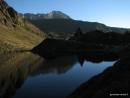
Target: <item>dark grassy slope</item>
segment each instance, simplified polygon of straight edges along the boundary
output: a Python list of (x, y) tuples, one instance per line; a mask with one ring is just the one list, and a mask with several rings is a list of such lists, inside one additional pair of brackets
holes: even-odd
[(103, 24), (95, 22), (89, 22), (81, 21), (70, 19), (38, 19), (32, 20), (30, 19), (29, 21), (36, 26), (47, 33), (48, 34), (54, 38), (60, 38), (64, 39), (69, 37), (73, 35), (78, 27), (80, 27), (83, 31), (84, 33), (95, 30), (99, 30), (107, 32), (111, 32), (109, 31), (115, 32), (122, 33), (128, 30), (128, 29), (119, 28), (109, 27)]
[(121, 34), (113, 32), (105, 33), (101, 31), (98, 30), (89, 32), (85, 34), (83, 33), (82, 33), (81, 29), (78, 29), (74, 36), (67, 40), (55, 39), (47, 39), (45, 40), (41, 43), (35, 47), (33, 48), (33, 52), (37, 53), (41, 55), (47, 55), (49, 56), (59, 54), (63, 55), (64, 54), (78, 54), (76, 53), (88, 54), (93, 52), (94, 55), (94, 53), (99, 54), (97, 53), (105, 54), (114, 53), (116, 56), (121, 54), (120, 52), (124, 50), (124, 48), (126, 48), (130, 42), (129, 37), (130, 39), (130, 33), (127, 33)]
[(75, 35), (70, 38), (70, 40), (74, 40), (80, 42), (88, 44), (86, 43), (92, 43), (106, 45), (110, 46), (113, 45), (117, 45), (119, 46), (124, 45), (128, 45), (130, 42), (130, 32), (126, 32), (122, 34), (115, 32), (109, 32), (107, 33), (99, 30), (95, 30), (87, 33), (86, 34), (82, 33), (81, 29), (78, 29), (75, 34)]
[(108, 45), (103, 45), (91, 43), (84, 43), (75, 41), (67, 40), (63, 40), (49, 39), (45, 39), (44, 41), (32, 49), (32, 52), (40, 55), (46, 58), (54, 58), (60, 56), (74, 54), (85, 55), (90, 56), (88, 55), (93, 56), (91, 55), (95, 56), (99, 56), (104, 57), (104, 54), (106, 57), (106, 55), (110, 57), (118, 58), (120, 56), (119, 52), (123, 50), (119, 45), (118, 50), (116, 50), (114, 49), (118, 47), (117, 46), (113, 47), (109, 47)]

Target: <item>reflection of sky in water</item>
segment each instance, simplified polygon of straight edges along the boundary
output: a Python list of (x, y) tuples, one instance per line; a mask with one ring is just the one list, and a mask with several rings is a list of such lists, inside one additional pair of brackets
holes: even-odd
[(74, 91), (79, 85), (83, 83), (89, 79), (93, 76), (98, 74), (99, 73), (100, 73), (105, 69), (110, 66), (113, 65), (114, 62), (109, 62), (95, 63), (87, 62), (88, 61), (84, 62), (84, 66), (81, 67), (79, 63), (76, 63), (73, 67), (72, 69), (71, 69), (67, 72), (63, 74), (53, 74), (53, 73), (41, 75), (43, 74), (41, 74), (34, 77), (29, 76), (21, 88), (17, 91), (15, 96), (13, 97), (16, 98), (54, 98), (52, 97), (62, 98), (67, 95)]

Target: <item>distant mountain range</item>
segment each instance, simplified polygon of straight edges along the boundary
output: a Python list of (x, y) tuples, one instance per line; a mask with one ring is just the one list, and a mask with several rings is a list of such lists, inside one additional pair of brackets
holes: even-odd
[(129, 31), (129, 29), (122, 28), (112, 27), (107, 26), (101, 23), (95, 22), (81, 21), (72, 19), (71, 17), (67, 15), (62, 12), (58, 11), (52, 11), (52, 12), (45, 14), (39, 13), (41, 14), (34, 14), (30, 13), (22, 14), (21, 15), (28, 20), (33, 24), (39, 28), (41, 30), (45, 32), (50, 36), (54, 38), (66, 39), (68, 37), (72, 36), (75, 32), (77, 29), (78, 28), (80, 27), (84, 33), (96, 30), (100, 30), (104, 32), (112, 32), (123, 33), (127, 31)]
[(72, 19), (67, 15), (65, 14), (60, 11), (52, 11), (52, 12), (44, 14), (38, 13), (40, 14), (34, 14), (30, 13), (22, 14), (24, 18), (25, 17), (27, 19), (35, 20), (40, 19)]

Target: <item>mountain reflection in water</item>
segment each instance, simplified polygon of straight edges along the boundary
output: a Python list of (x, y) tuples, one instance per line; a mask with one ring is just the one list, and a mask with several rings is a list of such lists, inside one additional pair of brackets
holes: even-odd
[[(23, 53), (10, 54), (1, 56), (0, 57), (1, 61), (0, 62), (0, 98), (24, 98), (22, 97), (29, 98), (43, 98), (43, 97), (47, 98), (58, 97), (63, 98), (72, 92), (81, 84), (91, 78), (91, 77), (100, 73), (105, 69), (110, 66), (112, 66), (114, 62), (112, 61), (110, 62), (92, 63), (88, 61), (85, 61), (87, 58), (83, 56), (68, 56), (60, 57), (48, 60), (44, 59), (44, 58), (34, 54), (27, 52)], [(90, 60), (93, 58), (89, 59)], [(102, 61), (104, 60), (99, 60)]]

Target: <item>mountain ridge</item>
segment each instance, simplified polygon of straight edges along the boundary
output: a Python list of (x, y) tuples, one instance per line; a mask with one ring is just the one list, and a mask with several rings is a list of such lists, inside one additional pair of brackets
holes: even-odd
[[(79, 20), (75, 20), (71, 18), (67, 19), (61, 18), (53, 18), (49, 19), (43, 18), (39, 18), (35, 17), (35, 19), (28, 17), (27, 14), (24, 14), (24, 18), (26, 19), (36, 26), (41, 30), (46, 32), (49, 35), (54, 38), (58, 38), (65, 39), (69, 36), (73, 35), (77, 29), (78, 28), (80, 27), (84, 33), (85, 33), (96, 30), (100, 30), (106, 32), (114, 32), (123, 33), (129, 31), (130, 31), (130, 29), (125, 28), (111, 27), (106, 25), (102, 23), (94, 22), (83, 21)], [(71, 16), (65, 15), (69, 17)], [(41, 12), (40, 16), (42, 14)], [(37, 15), (39, 14), (34, 14)], [(34, 15), (33, 13), (32, 15)]]
[(27, 13), (23, 14), (21, 13), (19, 14), (26, 18), (29, 19), (35, 20), (38, 19), (71, 19), (71, 17), (70, 17), (64, 13), (60, 11), (52, 11), (48, 13), (36, 13), (38, 14), (31, 13)]

